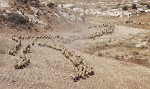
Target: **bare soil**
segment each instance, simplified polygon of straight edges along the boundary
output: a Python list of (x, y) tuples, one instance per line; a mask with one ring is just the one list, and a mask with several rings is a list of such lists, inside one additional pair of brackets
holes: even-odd
[[(149, 25), (129, 25), (124, 23), (129, 19), (124, 18), (104, 17), (86, 17), (85, 22), (68, 22), (62, 19), (53, 19), (56, 18), (53, 14), (49, 17), (50, 19), (46, 20), (44, 13), (39, 20), (47, 22), (51, 21), (51, 24), (45, 26), (50, 26), (50, 28), (44, 29), (43, 25), (34, 23), (31, 25), (33, 29), (27, 30), (17, 25), (16, 27), (6, 26), (11, 24), (10, 22), (4, 25), (1, 24), (0, 35), (0, 89), (88, 89), (150, 89), (150, 35)], [(136, 22), (149, 23), (149, 15), (144, 14), (137, 17), (135, 16), (131, 18)], [(17, 63), (23, 63), (27, 60), (31, 60), (29, 64), (20, 69), (15, 69), (14, 65)], [(56, 14), (59, 10), (58, 8), (55, 10), (50, 9), (52, 13), (56, 12)], [(10, 51), (14, 51), (14, 55), (10, 54)], [(30, 45), (29, 49), (27, 49), (26, 45)], [(74, 81), (77, 76), (79, 78)], [(23, 52), (28, 50), (30, 52)], [(15, 30), (20, 29), (22, 30)], [(43, 9), (40, 10), (43, 11)]]

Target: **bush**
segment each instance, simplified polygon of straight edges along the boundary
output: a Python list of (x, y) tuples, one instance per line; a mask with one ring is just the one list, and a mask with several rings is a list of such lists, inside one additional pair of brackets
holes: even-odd
[(17, 3), (24, 5), (28, 5), (36, 7), (39, 7), (40, 5), (40, 1), (38, 0), (15, 0), (15, 4), (19, 4)]
[(0, 15), (0, 22), (2, 22), (6, 20), (6, 17), (4, 15)]
[(53, 3), (49, 3), (46, 5), (50, 8), (54, 8), (55, 6), (55, 4)]
[(122, 9), (123, 10), (125, 11), (129, 9), (128, 8), (127, 6), (123, 6)]
[(8, 17), (8, 21), (15, 24), (19, 25), (26, 24), (28, 23), (28, 19), (27, 19), (24, 17), (16, 13), (11, 13)]
[(148, 4), (146, 5), (147, 9), (150, 9), (150, 4)]
[[(18, 26), (25, 29), (31, 29), (31, 25), (32, 25), (34, 24), (30, 23), (28, 18), (21, 15), (17, 13), (10, 13), (5, 16), (5, 21), (2, 22), (6, 22), (4, 23), (9, 24), (9, 26), (14, 27)], [(4, 19), (4, 18), (3, 17), (3, 19)]]
[(17, 2), (20, 2), (22, 4), (27, 4), (28, 0), (17, 0)]
[(136, 4), (132, 4), (132, 9), (138, 10), (137, 9), (137, 8)]

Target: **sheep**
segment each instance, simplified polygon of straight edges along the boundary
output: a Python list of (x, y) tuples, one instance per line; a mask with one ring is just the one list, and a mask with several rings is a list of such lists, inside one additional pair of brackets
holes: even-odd
[(12, 38), (13, 41), (17, 42), (21, 41), (20, 40), (18, 37), (14, 36)]
[(75, 82), (79, 80), (81, 78), (85, 79), (86, 78), (90, 75), (93, 75), (94, 73), (93, 68), (89, 66), (88, 67), (85, 61), (80, 55), (76, 55), (74, 51), (70, 51), (70, 50), (60, 45), (52, 44), (39, 43), (38, 45), (40, 46), (49, 47), (47, 48), (52, 48), (61, 52), (66, 58), (70, 60), (75, 67), (75, 74), (71, 75), (71, 77)]
[(28, 36), (27, 39), (30, 39), (31, 37), (32, 36)]
[(27, 45), (21, 49), (21, 53), (27, 54), (25, 53), (30, 53), (30, 44)]
[(30, 60), (23, 60), (25, 61), (20, 61), (16, 64), (14, 65), (15, 69), (22, 69), (30, 64)]
[(14, 50), (9, 50), (9, 55), (15, 56), (15, 54)]
[(26, 57), (24, 53), (22, 52), (20, 52), (19, 55), (20, 58), (24, 60), (26, 60)]
[(17, 43), (16, 48), (16, 50), (19, 50), (20, 49), (22, 45), (21, 44), (21, 40)]
[(71, 80), (72, 78), (74, 82), (77, 82), (79, 80), (79, 76), (76, 72), (76, 74), (71, 74)]

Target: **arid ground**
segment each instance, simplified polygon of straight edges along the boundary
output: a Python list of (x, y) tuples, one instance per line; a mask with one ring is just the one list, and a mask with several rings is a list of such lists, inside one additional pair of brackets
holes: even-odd
[[(35, 0), (0, 0), (0, 89), (150, 89), (150, 12), (145, 12), (149, 10), (147, 10), (134, 14), (139, 10), (128, 10), (132, 13), (132, 16), (123, 15), (113, 16), (103, 15), (99, 14), (92, 14), (92, 10), (90, 15), (85, 13), (80, 10), (88, 4), (93, 3), (104, 1), (105, 0), (94, 0), (91, 3), (90, 0), (84, 1), (67, 0), (63, 2), (59, 0), (55, 0), (50, 2)], [(106, 0), (104, 4), (119, 3), (116, 1)], [(149, 2), (147, 0), (143, 1), (145, 3)], [(99, 6), (94, 6), (91, 8), (96, 8)], [(91, 9), (90, 8), (86, 8), (87, 10)], [(120, 3), (124, 3), (122, 2), (119, 0)], [(62, 7), (58, 6), (62, 5)]]

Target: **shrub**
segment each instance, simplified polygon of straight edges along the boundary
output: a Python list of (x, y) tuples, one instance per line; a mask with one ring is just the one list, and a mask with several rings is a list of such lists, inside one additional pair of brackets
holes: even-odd
[(123, 10), (125, 11), (129, 9), (128, 8), (127, 6), (123, 6), (122, 9)]
[(0, 22), (7, 20), (5, 19), (7, 18), (3, 15), (0, 15)]
[(53, 3), (49, 3), (46, 5), (50, 8), (54, 8), (55, 6), (55, 4)]
[(10, 24), (11, 28), (12, 27), (18, 26), (25, 29), (31, 29), (31, 25), (32, 25), (34, 24), (30, 23), (28, 18), (17, 13), (10, 13), (6, 15), (5, 18), (2, 19), (7, 19), (5, 21), (1, 20), (7, 24)]
[(18, 0), (16, 1), (22, 4), (27, 4), (28, 0)]
[(132, 4), (132, 9), (138, 10), (137, 9), (137, 8), (136, 4)]
[(25, 24), (29, 23), (28, 22), (28, 19), (27, 19), (24, 17), (16, 13), (11, 13), (8, 17), (8, 21), (13, 23), (16, 24), (20, 25)]
[(150, 9), (150, 4), (148, 4), (146, 5), (147, 9)]

